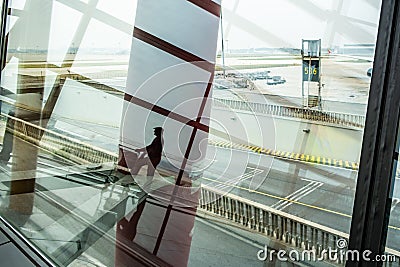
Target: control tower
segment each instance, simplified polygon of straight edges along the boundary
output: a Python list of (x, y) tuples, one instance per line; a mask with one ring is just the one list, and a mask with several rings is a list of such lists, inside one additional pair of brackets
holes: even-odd
[(320, 110), (322, 109), (321, 102), (321, 77), (320, 73), (321, 59), (321, 39), (317, 40), (306, 40), (302, 39), (302, 48), (301, 52), (302, 56), (302, 99), (303, 107), (311, 108), (316, 107)]

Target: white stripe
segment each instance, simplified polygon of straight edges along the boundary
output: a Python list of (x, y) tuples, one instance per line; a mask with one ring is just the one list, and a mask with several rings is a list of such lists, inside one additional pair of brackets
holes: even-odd
[(396, 198), (393, 198), (392, 202), (391, 211), (392, 212), (400, 201), (400, 199)]
[(226, 188), (236, 184), (242, 181), (244, 181), (257, 175), (263, 172), (263, 170), (249, 167), (247, 167), (253, 169), (253, 171), (248, 172), (241, 175), (232, 180), (227, 182), (224, 184), (219, 184), (215, 186), (215, 188), (220, 189)]
[[(304, 178), (300, 179), (308, 182), (310, 183), (306, 185), (287, 196), (284, 198), (289, 199), (287, 200), (281, 200), (270, 207), (272, 207), (279, 210), (283, 210), (285, 208), (289, 206), (294, 203), (292, 201), (296, 201), (311, 193), (319, 187), (323, 185), (323, 183)], [(293, 200), (291, 201), (287, 201), (289, 200)]]
[[(284, 198), (287, 199), (291, 199), (295, 197), (299, 194), (300, 194), (305, 191), (309, 190), (309, 188), (315, 183), (308, 183), (308, 184), (293, 192)], [(281, 200), (279, 201), (270, 207), (276, 208), (282, 204), (284, 204), (288, 202), (287, 200)]]
[[(316, 182), (317, 181), (309, 180), (311, 179), (301, 178), (301, 180), (309, 182), (310, 183), (304, 186), (292, 193), (285, 197), (286, 198), (291, 199), (289, 198), (295, 195), (295, 194), (300, 193), (300, 191), (306, 190), (304, 189), (307, 188), (312, 184)], [(288, 202), (285, 200), (281, 200), (279, 201), (270, 207), (276, 207), (274, 206), (278, 205), (283, 202)], [(317, 183), (319, 183), (318, 181)]]
[[(303, 194), (294, 199), (293, 200), (293, 201), (297, 201), (302, 198), (314, 191), (318, 188), (324, 184), (322, 183), (317, 183), (313, 185), (315, 186), (314, 187)], [(280, 208), (280, 210), (282, 210), (291, 205), (292, 204), (294, 203), (292, 202), (288, 202), (288, 203)]]

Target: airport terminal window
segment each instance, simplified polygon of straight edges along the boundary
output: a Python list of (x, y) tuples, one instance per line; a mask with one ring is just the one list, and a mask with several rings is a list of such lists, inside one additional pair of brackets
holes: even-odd
[[(1, 182), (0, 215), (7, 219), (29, 240), (57, 264), (63, 266), (79, 266), (87, 262), (97, 266), (120, 266), (138, 264), (185, 266), (215, 265), (258, 266), (273, 264), (280, 260), (275, 253), (271, 258), (267, 251), (283, 249), (295, 256), (310, 252), (322, 261), (343, 264), (342, 259), (329, 259), (321, 251), (339, 248), (345, 250), (349, 233), (361, 150), (380, 10), (380, 1), (307, 1), (215, 0), (206, 5), (202, 1), (108, 0), (27, 0), (9, 2), (5, 64), (1, 72), (2, 145), (0, 154)], [(396, 217), (398, 203), (394, 200), (388, 247), (396, 252), (400, 249), (396, 237), (399, 225)], [(318, 267), (321, 261), (299, 257), (291, 262), (302, 261)]]

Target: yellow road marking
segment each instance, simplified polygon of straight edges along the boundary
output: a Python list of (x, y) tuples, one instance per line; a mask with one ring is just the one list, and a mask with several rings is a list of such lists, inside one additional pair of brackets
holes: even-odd
[(261, 153), (269, 155), (299, 160), (307, 162), (316, 163), (324, 165), (334, 166), (344, 168), (356, 170), (358, 169), (358, 162), (352, 162), (322, 157), (318, 156), (308, 155), (301, 154), (293, 152), (277, 151), (270, 149), (266, 149), (261, 147), (241, 144), (223, 141), (219, 141), (209, 140), (209, 143), (220, 147), (227, 148), (235, 148), (245, 150), (249, 150), (257, 153)]
[(352, 168), (356, 170), (358, 169), (358, 164), (353, 162), (352, 164)]

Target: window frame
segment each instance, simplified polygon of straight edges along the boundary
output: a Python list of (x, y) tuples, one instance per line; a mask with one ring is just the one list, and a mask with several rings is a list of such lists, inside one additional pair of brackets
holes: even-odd
[[(372, 252), (371, 257), (384, 254), (386, 243), (392, 197), (392, 190), (394, 179), (394, 166), (400, 110), (400, 67), (400, 2), (395, 0), (383, 0), (382, 3), (374, 61), (372, 77), (368, 102), (366, 118), (356, 190), (349, 239), (349, 249), (361, 252), (367, 250)], [(348, 261), (346, 266), (380, 266), (383, 262), (364, 262)]]

